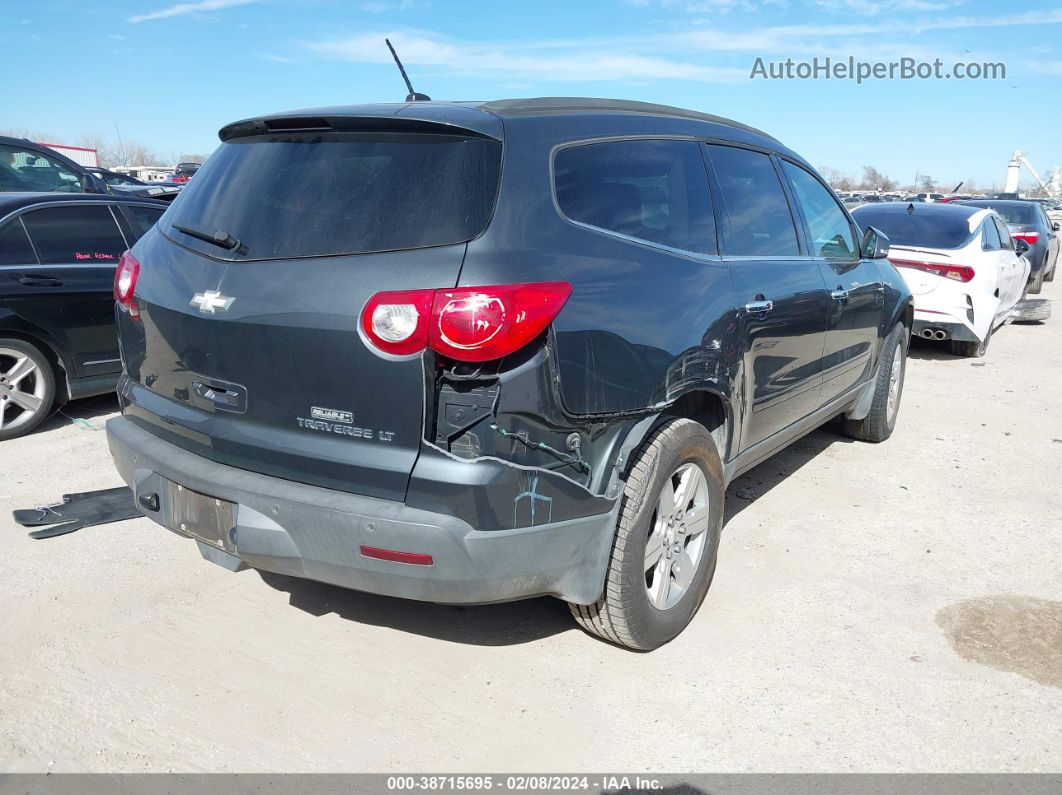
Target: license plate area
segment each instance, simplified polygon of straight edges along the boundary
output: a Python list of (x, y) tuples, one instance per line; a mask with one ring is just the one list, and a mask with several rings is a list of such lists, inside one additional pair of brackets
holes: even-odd
[(167, 486), (168, 492), (169, 518), (168, 525), (175, 530), (224, 549), (233, 547), (230, 532), (235, 526), (237, 504), (193, 491), (170, 481)]

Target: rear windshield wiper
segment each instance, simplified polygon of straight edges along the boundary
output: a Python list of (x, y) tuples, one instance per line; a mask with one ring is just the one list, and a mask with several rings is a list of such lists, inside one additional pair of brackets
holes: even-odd
[(172, 228), (198, 239), (216, 246), (242, 254), (246, 253), (246, 248), (239, 240), (223, 230), (217, 229), (211, 232), (195, 227), (173, 223)]

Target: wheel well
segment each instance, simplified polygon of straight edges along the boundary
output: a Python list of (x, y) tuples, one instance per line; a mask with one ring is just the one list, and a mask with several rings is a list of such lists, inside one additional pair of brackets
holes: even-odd
[(694, 420), (708, 429), (714, 439), (721, 458), (725, 461), (729, 460), (730, 444), (730, 423), (724, 400), (719, 394), (703, 390), (695, 390), (684, 394), (671, 404), (663, 414), (668, 417), (679, 417)]
[(0, 329), (0, 337), (16, 339), (33, 346), (43, 354), (52, 366), (55, 383), (55, 399), (57, 404), (65, 404), (69, 398), (67, 382), (67, 373), (61, 359), (57, 353), (50, 345), (38, 338), (22, 332)]

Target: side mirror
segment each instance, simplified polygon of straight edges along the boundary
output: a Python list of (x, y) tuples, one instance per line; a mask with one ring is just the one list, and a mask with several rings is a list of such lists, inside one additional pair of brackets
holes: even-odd
[(82, 174), (80, 179), (83, 191), (87, 193), (107, 193), (106, 183), (95, 175), (87, 172)]
[(1052, 230), (1058, 232), (1056, 231), (1060, 231), (1060, 225), (1058, 222), (1054, 222), (1053, 224), (1052, 222)]
[(1015, 249), (1018, 255), (1022, 255), (1026, 253), (1030, 250), (1029, 244), (1024, 240), (1017, 238), (1014, 239)]
[(862, 257), (870, 259), (878, 259), (887, 258), (889, 250), (890, 244), (888, 237), (881, 231), (873, 227), (868, 226), (865, 230), (861, 248)]

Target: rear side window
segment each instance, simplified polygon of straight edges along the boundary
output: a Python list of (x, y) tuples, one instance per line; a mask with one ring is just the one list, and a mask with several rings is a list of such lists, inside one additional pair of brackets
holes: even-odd
[(166, 233), (181, 243), (215, 257), (253, 259), (340, 255), (427, 247), (465, 242), (484, 232), (494, 208), (500, 172), (501, 142), (461, 135), (332, 132), (324, 133), (249, 136), (226, 142), (214, 153), (174, 201), (167, 223), (212, 231), (219, 229), (240, 240), (247, 252), (236, 254), (205, 244), (170, 227)]
[(721, 193), (720, 204), (725, 222), (723, 250), (725, 254), (735, 256), (794, 256), (800, 253), (793, 218), (781, 182), (769, 156), (759, 152), (729, 146), (707, 145)]
[(819, 180), (802, 168), (787, 161), (782, 161), (782, 166), (791, 184), (805, 216), (812, 239), (812, 255), (837, 260), (850, 261), (856, 259), (857, 246), (848, 217), (828, 190)]
[(93, 206), (78, 206), (43, 208), (26, 213), (22, 218), (39, 254), (41, 264), (93, 263), (116, 264), (120, 256), (127, 246), (108, 206), (102, 204)]
[(0, 230), (0, 265), (13, 265), (36, 264), (37, 260), (25, 231), (19, 219), (15, 218), (4, 225)]
[(994, 218), (988, 217), (982, 224), (983, 237), (982, 238), (982, 246), (983, 250), (998, 250), (1002, 247), (999, 232), (994, 222)]
[(991, 218), (997, 229), (1002, 248), (1012, 250), (1014, 249), (1014, 243), (1009, 230), (1005, 223), (999, 218), (994, 216)]
[(126, 214), (137, 240), (142, 237), (159, 219), (166, 209), (139, 205), (128, 204), (121, 207), (122, 211)]
[(695, 253), (717, 254), (716, 238), (707, 177), (698, 144), (691, 141), (659, 140), (628, 140), (572, 146), (558, 151), (554, 161), (554, 178), (558, 205), (562, 213), (571, 220), (641, 240)]

